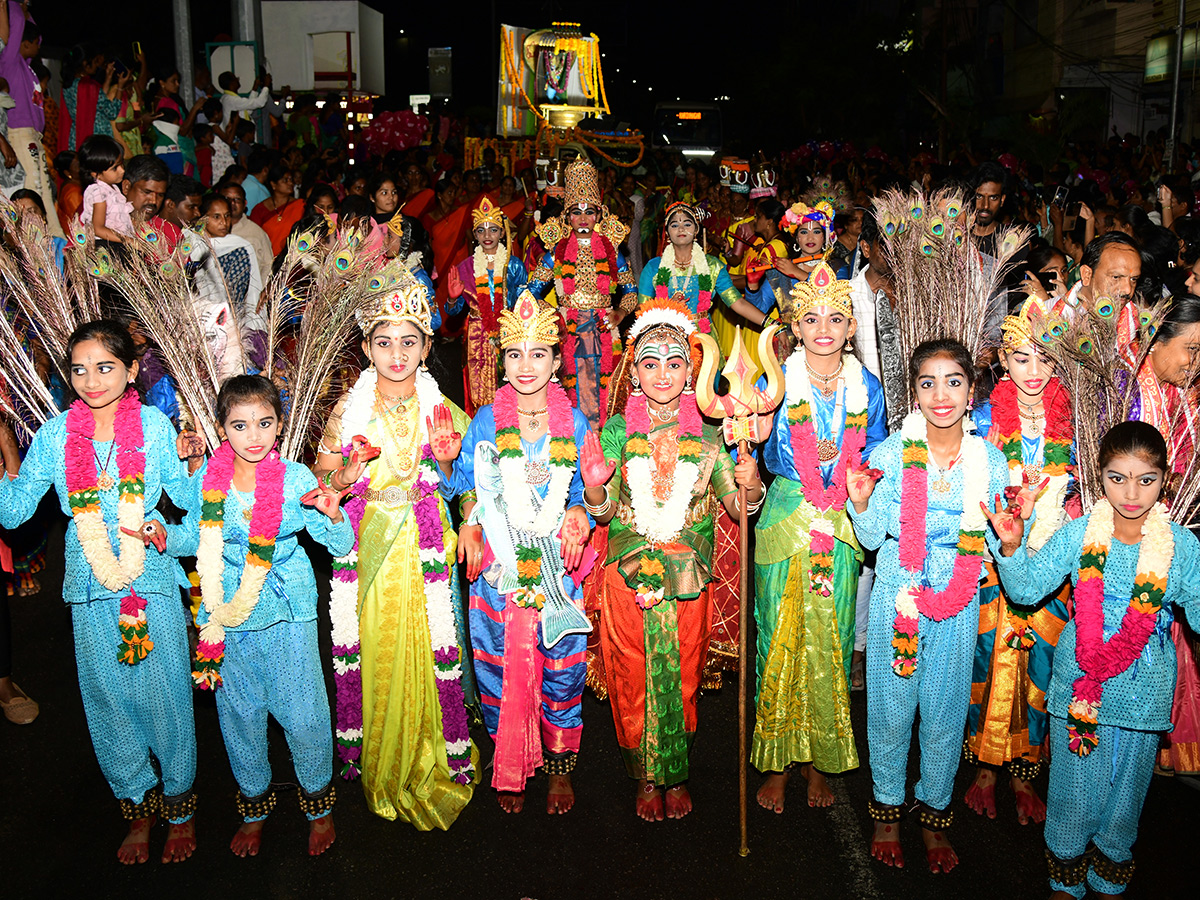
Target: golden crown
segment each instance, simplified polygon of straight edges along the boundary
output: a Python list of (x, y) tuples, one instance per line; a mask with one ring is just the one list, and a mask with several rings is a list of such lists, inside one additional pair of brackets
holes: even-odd
[(565, 187), (564, 209), (585, 205), (600, 206), (600, 194), (597, 169), (585, 159), (577, 158), (567, 166), (564, 173)]
[(852, 288), (850, 280), (839, 280), (831, 267), (822, 260), (812, 271), (807, 281), (799, 282), (792, 288), (790, 295), (792, 300), (791, 315), (792, 320), (819, 306), (826, 306), (849, 317), (853, 315), (851, 298)]
[(364, 335), (368, 335), (380, 324), (394, 325), (403, 322), (412, 322), (426, 335), (433, 335), (430, 299), (427, 289), (407, 268), (401, 266), (396, 269), (399, 273), (398, 287), (371, 298), (369, 305), (356, 312), (356, 320)]
[(1034, 317), (1044, 319), (1049, 313), (1039, 297), (1030, 294), (1016, 315), (1009, 315), (1004, 318), (1001, 328), (1002, 337), (1001, 344), (1004, 349), (1011, 350), (1034, 345)]
[(488, 197), (484, 196), (477, 207), (472, 210), (472, 230), (486, 224), (495, 225), (504, 230), (507, 218), (501, 208), (492, 203)]
[(500, 329), (500, 349), (504, 350), (511, 346), (524, 343), (538, 343), (554, 346), (560, 343), (560, 319), (556, 308), (540, 303), (527, 289), (522, 291), (512, 309), (501, 312), (498, 317)]

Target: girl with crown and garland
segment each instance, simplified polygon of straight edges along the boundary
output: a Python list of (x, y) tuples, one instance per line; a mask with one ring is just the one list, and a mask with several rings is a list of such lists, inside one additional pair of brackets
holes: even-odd
[(284, 728), (300, 788), (300, 806), (309, 821), (308, 854), (322, 854), (336, 838), (331, 813), (336, 797), (329, 707), (317, 637), (317, 587), (311, 563), (298, 542), (302, 530), (339, 557), (351, 551), (355, 535), (340, 507), (340, 494), (319, 486), (311, 471), (300, 463), (281, 459), (276, 445), (282, 428), (283, 407), (277, 387), (262, 375), (238, 375), (224, 381), (216, 399), (215, 416), (222, 442), (190, 483), (183, 540), (186, 554), (196, 556), (203, 601), (195, 618), (199, 633), (194, 679), (200, 687), (214, 690), (221, 729), (238, 790), (235, 804), (243, 822), (231, 841), (232, 852), (241, 857), (258, 855), (265, 821), (277, 803), (268, 756), (268, 714)]
[[(984, 563), (985, 580), (980, 592), (980, 621), (974, 659), (973, 687), (964, 757), (978, 772), (964, 800), (976, 813), (995, 818), (996, 769), (1007, 765), (1020, 824), (1045, 821), (1045, 804), (1031, 786), (1041, 767), (1047, 724), (1046, 700), (1056, 643), (1067, 618), (1069, 587), (1060, 585), (1035, 608), (1012, 606), (999, 584), (994, 562)], [(1048, 477), (1049, 485), (1036, 499), (1036, 517), (1027, 541), (1029, 551), (1038, 551), (1069, 516), (1066, 510), (1073, 439), (1071, 395), (1054, 374), (1054, 367), (1034, 341), (1034, 330), (1048, 313), (1038, 300), (1031, 296), (1016, 315), (1004, 318), (999, 359), (1005, 373), (992, 391), (988, 401), (975, 407), (972, 417), (978, 433), (1000, 448), (1009, 463), (1010, 492)]]
[(596, 169), (581, 157), (566, 166), (563, 216), (549, 219), (538, 227), (537, 236), (548, 249), (538, 266), (529, 273), (528, 287), (537, 299), (544, 298), (552, 286), (566, 321), (567, 333), (563, 345), (563, 385), (575, 406), (583, 413), (593, 428), (602, 427), (608, 406), (609, 381), (615, 365), (614, 335), (617, 324), (637, 306), (637, 290), (633, 274), (618, 247), (629, 231), (601, 202)]
[[(987, 527), (981, 503), (1003, 493), (1009, 484), (1008, 463), (999, 449), (970, 430), (968, 413), (975, 372), (971, 351), (954, 339), (935, 339), (916, 345), (909, 362), (909, 386), (918, 408), (905, 417), (901, 431), (890, 435), (870, 453), (871, 470), (856, 469), (847, 475), (848, 510), (860, 545), (877, 551), (876, 576), (870, 601), (866, 656), (868, 746), (874, 791), (868, 810), (876, 823), (870, 847), (872, 856), (891, 866), (904, 866), (897, 826), (906, 802), (906, 772), (914, 722), (919, 712), (920, 779), (915, 786), (916, 808), (931, 872), (949, 872), (959, 860), (943, 832), (953, 823), (951, 800), (968, 710), (979, 613), (979, 586), (986, 538), (995, 555), (999, 545)], [(1025, 499), (1035, 487), (1022, 489)]]
[(497, 387), (499, 315), (512, 307), (527, 281), (526, 269), (519, 255), (510, 253), (513, 235), (508, 217), (485, 196), (471, 213), (476, 246), (472, 254), (450, 271), (448, 293), (451, 299), (464, 298), (468, 308), (465, 339), (466, 370), (466, 411), (472, 416), (479, 408), (492, 404)]
[(583, 486), (577, 462), (578, 452), (590, 430), (584, 415), (573, 407), (555, 375), (562, 360), (561, 319), (556, 309), (541, 304), (524, 290), (513, 308), (499, 314), (499, 342), (505, 382), (496, 392), (494, 403), (480, 409), (460, 442), (456, 437), (446, 445), (445, 462), (453, 461), (453, 475), (444, 482), (464, 498), (460, 555), (465, 557), (470, 585), (470, 634), (485, 723), (495, 743), (492, 783), (505, 812), (521, 812), (527, 781), (541, 766), (549, 777), (547, 813), (560, 814), (570, 811), (575, 801), (570, 774), (577, 763), (582, 729), (582, 695), (586, 674), (586, 633), (592, 630), (581, 610), (582, 565), (591, 524), (583, 504)]
[(1084, 897), (1089, 889), (1099, 896), (1120, 896), (1134, 873), (1133, 845), (1163, 732), (1170, 732), (1177, 655), (1169, 634), (1177, 615), (1185, 614), (1192, 628), (1200, 627), (1200, 543), (1188, 528), (1170, 520), (1163, 498), (1171, 474), (1168, 446), (1159, 430), (1146, 422), (1128, 421), (1111, 427), (1101, 440), (1097, 460), (1104, 493), (1087, 514), (1061, 526), (1034, 556), (1028, 555), (1027, 520), (1038, 510), (1027, 502), (1004, 512), (999, 501), (986, 514), (1001, 544), (995, 560), (1004, 590), (1013, 603), (1034, 609), (1067, 578), (1073, 583), (1073, 613), (1060, 634), (1047, 699), (1050, 769), (1045, 836), (1052, 900)]
[(848, 478), (887, 436), (883, 391), (879, 382), (850, 352), (849, 343), (855, 332), (850, 281), (838, 280), (829, 265), (819, 262), (808, 280), (796, 284), (783, 311), (797, 345), (784, 363), (785, 404), (773, 419), (759, 419), (764, 463), (775, 476), (756, 528), (755, 577), (758, 685), (751, 762), (767, 776), (757, 795), (761, 806), (782, 813), (790, 768), (798, 764), (807, 782), (808, 806), (829, 807), (834, 799), (824, 773), (841, 773), (859, 766), (851, 727), (849, 689), (858, 575), (863, 555), (846, 509)]
[(324, 486), (350, 495), (343, 507), (356, 533), (354, 550), (334, 562), (330, 605), (336, 693), (336, 733), (343, 778), (361, 775), (369, 809), (387, 820), (402, 819), (420, 830), (447, 829), (470, 799), (478, 777), (478, 754), (469, 737), (466, 699), (474, 694), (463, 652), (466, 643), (456, 564), (462, 560), (441, 484), (445, 442), (466, 430), (467, 416), (447, 401), (424, 364), (433, 338), (429, 292), (404, 269), (400, 287), (361, 312), (362, 348), (370, 363), (347, 394), (337, 402), (319, 447), (315, 473)]
[(691, 812), (688, 753), (697, 728), (697, 699), (710, 636), (714, 517), (719, 502), (736, 517), (738, 485), (746, 487), (748, 512), (756, 511), (764, 498), (755, 460), (748, 456), (736, 465), (724, 448), (720, 428), (703, 422), (693, 391), (700, 355), (689, 339), (697, 330), (689, 309), (678, 300), (660, 299), (642, 305), (628, 335), (630, 345), (622, 359), (617, 400), (627, 393), (623, 414), (610, 417), (600, 437), (588, 434), (581, 459), (588, 511), (600, 522), (610, 523), (601, 605), (601, 650), (618, 739), (629, 776), (638, 780), (635, 811), (645, 821), (680, 818)]
[(781, 231), (789, 234), (797, 255), (794, 259), (771, 250), (772, 245), (768, 245), (765, 251), (752, 250), (748, 260), (746, 274), (747, 282), (746, 301), (759, 311), (759, 318), (748, 318), (752, 324), (765, 325), (773, 307), (782, 304), (796, 284), (809, 278), (818, 264), (828, 259), (834, 248), (833, 224), (834, 209), (827, 201), (819, 201), (810, 206), (803, 202), (794, 203), (783, 212), (779, 225)]
[(191, 856), (196, 846), (194, 826), (196, 752), (187, 627), (178, 589), (184, 574), (172, 557), (183, 556), (176, 528), (168, 535), (161, 516), (154, 511), (164, 491), (181, 506), (189, 490), (183, 457), (191, 452), (164, 415), (140, 402), (134, 383), (139, 369), (136, 348), (127, 328), (116, 322), (99, 319), (79, 326), (68, 338), (66, 366), (77, 398), (66, 412), (49, 420), (37, 431), (17, 476), (0, 480), (0, 527), (14, 529), (33, 516), (46, 490), (55, 489), (63, 512), (72, 517), (66, 532), (63, 596), (71, 611), (78, 676), (88, 728), (100, 767), (130, 827), (117, 853), (122, 864), (145, 863), (149, 857), (149, 833), (159, 815), (170, 824), (162, 862), (180, 862)]

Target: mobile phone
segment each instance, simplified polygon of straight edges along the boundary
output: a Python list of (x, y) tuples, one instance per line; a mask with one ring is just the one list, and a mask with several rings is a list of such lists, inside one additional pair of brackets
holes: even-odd
[(1055, 288), (1055, 280), (1056, 274), (1053, 272), (1046, 272), (1038, 271), (1033, 273), (1046, 291), (1051, 293)]
[(133, 55), (135, 59), (142, 55), (142, 49), (140, 41), (134, 41), (132, 44)]
[(1051, 203), (1060, 208), (1064, 208), (1065, 207), (1069, 191), (1066, 186), (1059, 186), (1055, 191)]
[(1082, 206), (1082, 202), (1075, 202), (1068, 206), (1064, 214), (1063, 225), (1064, 231), (1072, 231), (1076, 226), (1080, 211)]
[(129, 71), (126, 65), (117, 57), (112, 60), (114, 68), (114, 75), (121, 76), (125, 74)]

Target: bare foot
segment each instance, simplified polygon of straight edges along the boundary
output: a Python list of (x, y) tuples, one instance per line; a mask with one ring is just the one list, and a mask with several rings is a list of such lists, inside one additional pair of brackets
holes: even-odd
[(231, 840), (230, 849), (236, 855), (243, 858), (257, 856), (261, 846), (261, 835), (265, 820), (252, 822), (244, 822), (239, 828)]
[(830, 807), (834, 801), (834, 796), (825, 776), (810, 764), (805, 764), (800, 767), (801, 773), (808, 782), (808, 806), (813, 807)]
[(949, 873), (958, 863), (958, 857), (943, 832), (922, 828), (922, 834), (926, 849), (927, 860), (931, 873)]
[(980, 815), (986, 814), (989, 818), (996, 818), (995, 792), (996, 774), (992, 769), (981, 766), (977, 770), (977, 776), (965, 796), (965, 801), (970, 808)]
[(510, 792), (498, 791), (498, 800), (501, 807), (506, 813), (519, 813), (523, 808), (524, 796), (524, 792)]
[(569, 775), (550, 775), (547, 802), (547, 813), (553, 815), (566, 813), (574, 806), (575, 796)]
[(149, 857), (149, 833), (156, 821), (155, 815), (145, 818), (135, 819), (130, 822), (128, 833), (118, 850), (118, 860), (125, 865), (133, 865), (147, 862)]
[(642, 819), (648, 822), (658, 822), (664, 820), (664, 808), (662, 792), (654, 785), (643, 779), (639, 779), (637, 798), (635, 804), (636, 814)]
[(852, 691), (862, 691), (865, 687), (865, 651), (861, 650), (853, 650), (852, 654), (851, 677), (851, 683), (850, 687)]
[(870, 848), (871, 856), (889, 866), (904, 868), (904, 859), (902, 849), (899, 841), (898, 822), (875, 822)]
[(167, 839), (164, 849), (162, 859), (162, 863), (179, 862), (187, 860), (196, 849), (194, 822), (190, 818), (187, 822), (180, 824), (170, 824)]
[(1015, 795), (1018, 820), (1021, 825), (1026, 825), (1031, 821), (1039, 823), (1044, 822), (1046, 818), (1046, 804), (1038, 795), (1029, 782), (1013, 776), (1011, 780), (1011, 785)]
[(665, 797), (665, 815), (671, 819), (681, 819), (693, 810), (692, 800), (686, 786), (681, 784), (667, 789)]
[(789, 778), (789, 772), (770, 772), (756, 794), (759, 805), (766, 809), (779, 813), (783, 812), (785, 791)]
[(318, 856), (325, 852), (332, 844), (336, 838), (332, 816), (328, 814), (310, 822), (308, 846), (308, 852), (310, 856)]

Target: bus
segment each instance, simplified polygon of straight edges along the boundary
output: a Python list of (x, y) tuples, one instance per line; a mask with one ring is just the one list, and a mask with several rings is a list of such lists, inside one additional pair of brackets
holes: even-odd
[(721, 151), (723, 140), (721, 111), (718, 104), (697, 102), (668, 102), (656, 104), (650, 145), (654, 149), (668, 149), (681, 151), (685, 156), (710, 157)]

